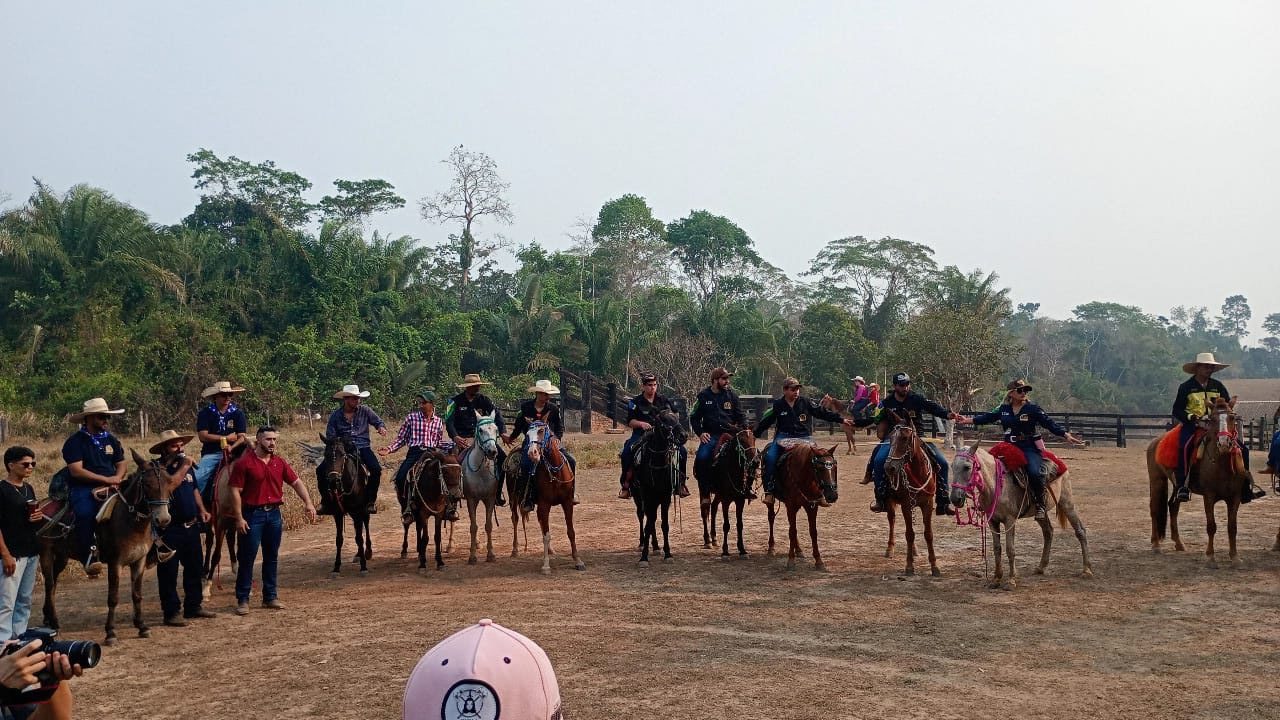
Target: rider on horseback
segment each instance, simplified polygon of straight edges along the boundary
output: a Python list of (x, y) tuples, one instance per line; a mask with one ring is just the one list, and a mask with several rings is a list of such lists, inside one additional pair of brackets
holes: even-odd
[(765, 450), (763, 482), (765, 494), (762, 502), (772, 506), (776, 489), (776, 467), (779, 459), (785, 449), (780, 441), (806, 439), (812, 436), (812, 422), (814, 417), (851, 426), (854, 422), (822, 407), (818, 403), (800, 395), (801, 384), (795, 377), (786, 377), (782, 384), (783, 393), (761, 417), (753, 431), (756, 438), (762, 437), (771, 425), (777, 425), (773, 442)]
[[(442, 454), (453, 448), (443, 440), (444, 430), (442, 421), (435, 413), (435, 393), (428, 389), (418, 391), (416, 397), (420, 408), (407, 414), (394, 440), (387, 446), (378, 451), (378, 456), (387, 457), (403, 446), (408, 446), (407, 455), (394, 476), (394, 483), (402, 511), (402, 516), (411, 516), (406, 488), (409, 471), (427, 451)], [(455, 499), (450, 496), (445, 519), (455, 522), (458, 518)]]
[[(629, 483), (631, 467), (634, 461), (635, 445), (642, 437), (645, 431), (650, 430), (661, 421), (660, 415), (677, 412), (669, 399), (657, 393), (658, 383), (657, 377), (654, 373), (646, 371), (640, 374), (642, 392), (627, 402), (627, 425), (633, 429), (631, 437), (625, 442), (620, 456), (622, 468), (620, 478), (621, 488), (618, 495), (620, 499), (632, 498)], [(687, 451), (681, 442), (677, 447), (681, 469), (679, 485), (677, 491), (680, 497), (690, 496), (686, 481), (687, 469)]]
[[(362, 400), (370, 395), (369, 391), (361, 391), (357, 384), (346, 385), (332, 398), (341, 400), (342, 404), (329, 417), (326, 432), (327, 438), (348, 437), (357, 449), (362, 464), (368, 473), (366, 486), (367, 512), (371, 514), (376, 513), (376, 500), (381, 478), (381, 464), (371, 447), (369, 428), (374, 427), (380, 435), (386, 435), (385, 423), (369, 406), (362, 404)], [(320, 514), (334, 514), (335, 510), (328, 485), (328, 476), (317, 466), (317, 485), (320, 497)]]
[(850, 415), (855, 418), (860, 418), (864, 416), (869, 408), (875, 409), (871, 399), (871, 389), (866, 383), (865, 379), (860, 375), (853, 378), (854, 388), (854, 393), (847, 409)]
[(75, 518), (76, 558), (83, 562), (86, 575), (96, 577), (102, 570), (95, 541), (98, 512), (105, 501), (104, 489), (118, 488), (126, 476), (126, 461), (122, 444), (107, 428), (110, 415), (125, 413), (123, 409), (110, 409), (104, 398), (94, 398), (83, 403), (83, 411), (68, 416), (68, 422), (81, 423), (80, 428), (64, 442), (62, 452), (69, 478), (70, 501)]
[[(491, 399), (479, 391), (480, 387), (492, 384), (482, 380), (478, 373), (470, 373), (465, 375), (462, 382), (456, 386), (461, 392), (454, 396), (449, 402), (445, 415), (445, 422), (448, 433), (457, 448), (460, 457), (473, 444), (478, 416), (485, 416), (491, 413), (495, 414), (495, 423), (500, 435), (505, 433), (505, 423), (501, 413), (494, 405)], [(495, 478), (499, 481), (495, 506), (506, 506), (506, 501), (503, 495), (503, 484), (504, 478), (503, 465), (507, 455), (499, 445), (497, 460), (494, 465)]]
[[(711, 371), (709, 386), (698, 393), (695, 407), (690, 416), (692, 430), (699, 437), (700, 443), (695, 456), (694, 469), (695, 478), (698, 482), (703, 505), (709, 505), (711, 488), (710, 468), (722, 434), (732, 433), (735, 427), (740, 429), (747, 424), (737, 394), (729, 387), (732, 374), (722, 367), (717, 367)], [(748, 497), (754, 499), (755, 495), (748, 489)]]
[(1007, 401), (994, 411), (975, 415), (972, 419), (973, 425), (982, 425), (999, 422), (1004, 430), (1004, 440), (1022, 450), (1027, 462), (1026, 468), (1028, 487), (1036, 507), (1035, 518), (1040, 519), (1046, 518), (1045, 490), (1051, 478), (1050, 464), (1045, 462), (1042, 453), (1042, 443), (1036, 430), (1037, 425), (1073, 444), (1082, 444), (1081, 440), (1061, 427), (1036, 404), (1028, 401), (1027, 394), (1034, 389), (1023, 380), (1019, 379), (1009, 383), (1007, 389), (1009, 394)]
[[(1180, 424), (1178, 463), (1175, 472), (1177, 487), (1174, 501), (1183, 502), (1190, 499), (1189, 480), (1187, 457), (1201, 418), (1208, 417), (1217, 399), (1229, 400), (1230, 396), (1222, 382), (1212, 377), (1215, 372), (1230, 366), (1229, 364), (1219, 363), (1211, 352), (1198, 353), (1196, 360), (1182, 365), (1183, 370), (1193, 376), (1180, 385), (1172, 409), (1172, 415)], [(1242, 504), (1261, 497), (1266, 493), (1255, 491), (1250, 475), (1250, 482), (1245, 484), (1241, 499)], [(1237, 437), (1246, 473), (1249, 469), (1249, 451)]]
[[(528, 455), (528, 437), (526, 433), (534, 422), (545, 423), (557, 440), (563, 441), (565, 429), (561, 413), (557, 404), (551, 401), (551, 396), (560, 394), (560, 389), (546, 379), (540, 379), (526, 391), (534, 393), (534, 398), (522, 402), (511, 433), (502, 439), (509, 446), (515, 443), (517, 437), (524, 436), (520, 461), (521, 469), (528, 480), (522, 508), (531, 512), (536, 507), (537, 483), (534, 479), (536, 467)], [(560, 449), (576, 478), (576, 460), (561, 443)]]
[[(922, 415), (926, 413), (965, 424), (970, 420), (910, 390), (912, 380), (906, 372), (899, 372), (893, 378), (893, 391), (883, 399), (876, 414), (871, 418), (856, 421), (856, 425), (863, 427), (885, 420), (895, 413), (913, 426), (917, 434), (922, 436)], [(888, 491), (884, 467), (891, 448), (883, 437), (881, 442), (875, 449), (868, 464), (874, 483), (875, 500), (870, 509), (874, 512), (885, 512)], [(936, 444), (926, 442), (922, 443), (931, 453), (937, 472), (936, 515), (954, 514), (949, 505), (948, 474), (949, 464)]]

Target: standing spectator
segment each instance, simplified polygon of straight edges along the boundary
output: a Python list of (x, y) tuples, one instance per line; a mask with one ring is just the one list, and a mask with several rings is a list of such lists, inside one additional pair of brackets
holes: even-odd
[[(151, 455), (159, 455), (173, 489), (170, 500), (171, 523), (162, 531), (162, 538), (166, 546), (176, 553), (177, 559), (158, 563), (157, 568), (158, 589), (165, 625), (177, 627), (187, 626), (185, 619), (216, 617), (216, 613), (202, 608), (203, 551), (200, 523), (209, 521), (210, 515), (205, 509), (200, 495), (196, 490), (195, 468), (192, 459), (186, 456), (182, 449), (194, 436), (181, 436), (171, 429), (160, 433), (158, 442), (150, 448)], [(183, 576), (183, 599), (180, 603), (177, 586), (179, 568)]]
[(303, 502), (307, 519), (313, 522), (317, 519), (317, 513), (304, 485), (287, 462), (276, 454), (278, 435), (274, 427), (262, 426), (257, 431), (254, 452), (245, 454), (233, 465), (229, 484), (232, 492), (231, 513), (240, 537), (238, 545), (239, 563), (236, 583), (237, 615), (248, 615), (248, 601), (252, 580), (254, 564), (260, 545), (263, 553), (262, 570), (263, 607), (278, 610), (284, 608), (277, 598), (277, 566), (283, 526), (280, 508), (283, 503), (283, 487), (287, 482)]
[[(361, 391), (358, 385), (352, 384), (345, 386), (332, 397), (342, 401), (342, 405), (331, 413), (326, 430), (326, 438), (350, 437), (357, 449), (368, 474), (366, 490), (368, 514), (376, 514), (376, 500), (381, 478), (381, 464), (371, 447), (369, 428), (374, 427), (380, 435), (387, 435), (385, 423), (369, 406), (362, 404), (362, 400), (371, 394), (367, 391)], [(320, 514), (334, 514), (327, 475), (322, 474), (319, 465), (316, 470), (321, 506)]]
[(16, 445), (5, 450), (4, 462), (7, 475), (4, 483), (0, 484), (0, 558), (3, 562), (3, 576), (0, 580), (0, 641), (6, 641), (21, 634), (27, 629), (38, 562), (39, 545), (35, 530), (42, 517), (37, 507), (35, 492), (29, 481), (36, 464), (34, 450)]
[[(403, 447), (408, 446), (407, 458), (400, 465), (394, 477), (394, 483), (403, 514), (407, 518), (410, 512), (405, 494), (405, 484), (410, 470), (428, 450), (442, 451), (446, 450), (443, 421), (435, 413), (435, 394), (430, 390), (421, 390), (416, 394), (420, 409), (411, 412), (406, 416), (394, 440), (387, 446), (378, 451), (379, 456), (386, 457)], [(446, 513), (446, 519), (457, 520), (456, 503), (451, 498)]]
[(110, 409), (105, 399), (98, 397), (85, 401), (81, 412), (68, 415), (68, 422), (79, 423), (81, 427), (64, 442), (62, 453), (69, 476), (70, 502), (75, 518), (76, 559), (83, 563), (86, 574), (92, 578), (100, 574), (103, 567), (97, 556), (96, 539), (96, 516), (105, 498), (105, 489), (118, 487), (124, 480), (126, 473), (126, 460), (122, 443), (108, 430), (110, 416), (124, 413), (124, 409)]
[(244, 412), (234, 401), (234, 395), (245, 391), (244, 387), (234, 386), (228, 381), (218, 381), (212, 386), (205, 388), (202, 394), (203, 399), (212, 399), (211, 403), (200, 410), (197, 420), (197, 435), (201, 443), (201, 457), (195, 468), (195, 476), (199, 492), (203, 493), (208, 482), (222, 457), (222, 442), (226, 442), (228, 449), (234, 448), (247, 440), (247, 420)]

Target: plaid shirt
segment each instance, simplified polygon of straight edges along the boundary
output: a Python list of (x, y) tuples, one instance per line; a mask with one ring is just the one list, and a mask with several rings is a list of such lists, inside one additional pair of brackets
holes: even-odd
[(394, 452), (403, 446), (416, 447), (440, 447), (443, 434), (443, 424), (440, 418), (434, 414), (428, 419), (421, 410), (414, 410), (407, 415), (394, 440), (387, 448), (388, 452)]

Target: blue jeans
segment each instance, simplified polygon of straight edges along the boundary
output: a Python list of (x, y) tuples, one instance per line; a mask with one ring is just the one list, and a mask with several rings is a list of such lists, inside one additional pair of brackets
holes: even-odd
[(238, 538), (238, 557), (239, 565), (236, 583), (236, 597), (238, 603), (247, 603), (251, 589), (254, 563), (260, 546), (262, 550), (262, 602), (268, 602), (277, 598), (277, 577), (279, 548), (281, 543), (283, 524), (279, 507), (269, 509), (257, 508), (245, 515), (249, 530)]
[[(1195, 423), (1181, 423), (1180, 428), (1178, 448), (1179, 448), (1178, 463), (1175, 473), (1175, 477), (1180, 486), (1186, 484), (1187, 478), (1187, 470), (1186, 463), (1188, 450), (1187, 446), (1191, 441), (1196, 429)], [(1249, 450), (1238, 437), (1236, 443), (1241, 450), (1243, 463), (1246, 470), (1250, 470)]]
[(102, 504), (92, 494), (94, 486), (75, 483), (70, 485), (70, 502), (75, 519), (74, 531), (77, 555), (75, 559), (81, 562), (86, 561), (91, 550), (96, 544), (96, 516)]
[(776, 488), (775, 471), (778, 460), (783, 452), (784, 448), (778, 444), (780, 440), (805, 439), (811, 437), (806, 435), (795, 435), (784, 433), (776, 433), (774, 441), (767, 446), (764, 457), (764, 463), (763, 486), (766, 493), (774, 494)]
[[(927, 451), (931, 454), (936, 466), (937, 475), (936, 502), (938, 506), (949, 504), (949, 464), (938, 445), (932, 443), (922, 442)], [(870, 460), (873, 475), (875, 494), (878, 500), (886, 497), (888, 492), (885, 473), (885, 466), (890, 450), (889, 442), (881, 442), (876, 447)]]
[[(200, 528), (195, 525), (186, 528), (183, 523), (173, 522), (163, 531), (162, 537), (166, 545), (177, 554), (168, 561), (157, 563), (157, 579), (161, 607), (165, 618), (176, 616), (181, 609), (185, 617), (193, 617), (202, 607), (203, 554)], [(180, 602), (177, 587), (179, 568), (182, 572), (183, 602)]]
[(25, 632), (30, 617), (32, 596), (40, 557), (34, 555), (25, 557), (15, 557), (16, 567), (14, 574), (0, 577), (0, 641), (7, 640)]
[(199, 492), (203, 493), (216, 468), (222, 457), (222, 453), (219, 452), (201, 456), (195, 467), (196, 485)]
[(405, 507), (405, 488), (408, 473), (426, 451), (420, 448), (410, 448), (405, 459), (398, 468), (394, 478), (394, 483), (397, 493), (397, 498), (400, 502), (402, 509)]

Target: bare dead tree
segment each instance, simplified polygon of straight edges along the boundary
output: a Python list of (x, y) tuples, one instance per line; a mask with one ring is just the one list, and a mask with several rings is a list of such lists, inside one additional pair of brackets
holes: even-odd
[(711, 339), (702, 335), (692, 335), (682, 332), (675, 332), (656, 342), (649, 345), (634, 358), (631, 374), (638, 378), (639, 373), (646, 370), (656, 373), (664, 383), (682, 396), (687, 402), (691, 402), (698, 392), (709, 383), (710, 370), (717, 366), (733, 364), (720, 347)]

